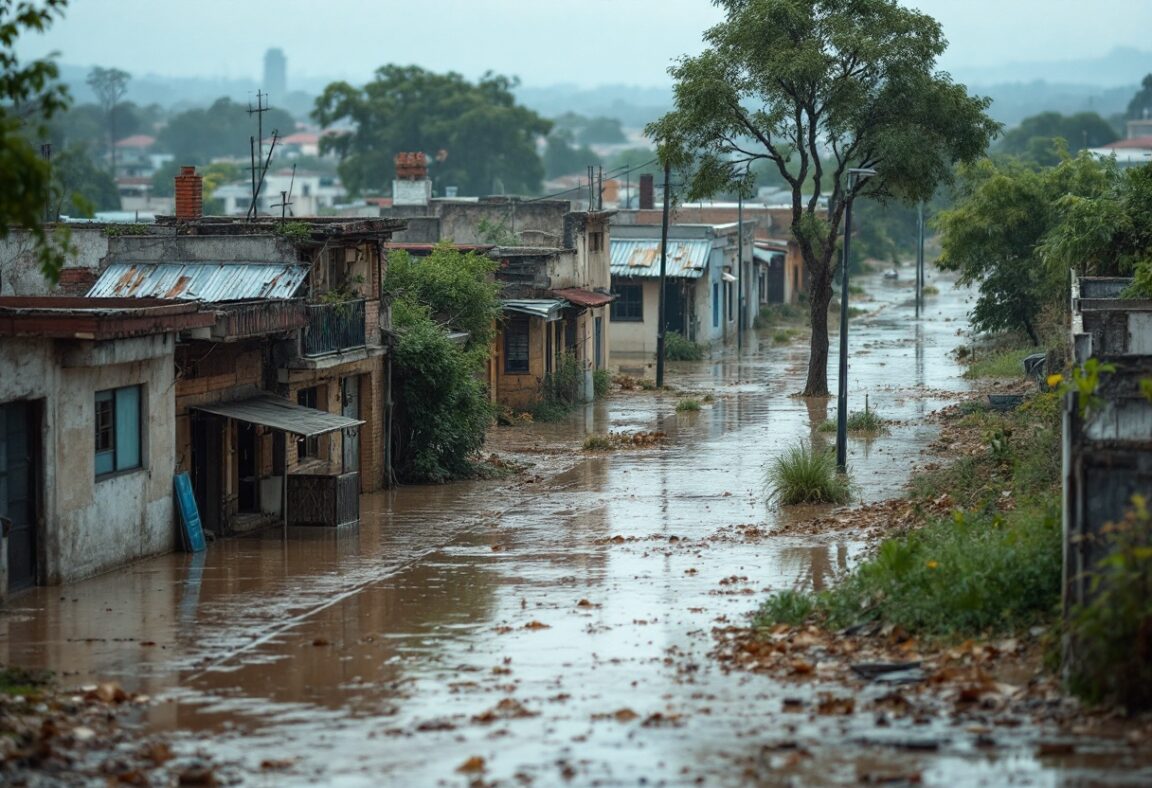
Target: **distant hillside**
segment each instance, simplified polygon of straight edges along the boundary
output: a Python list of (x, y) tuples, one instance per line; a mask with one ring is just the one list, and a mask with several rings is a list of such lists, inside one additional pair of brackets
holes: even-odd
[(969, 85), (996, 85), (1008, 83), (1030, 83), (1038, 81), (1070, 85), (1098, 86), (1102, 89), (1116, 88), (1139, 84), (1144, 75), (1152, 72), (1152, 52), (1146, 52), (1131, 48), (1118, 48), (1101, 58), (1066, 60), (1055, 58), (1045, 61), (1018, 61), (992, 67), (966, 67), (953, 70), (954, 79)]

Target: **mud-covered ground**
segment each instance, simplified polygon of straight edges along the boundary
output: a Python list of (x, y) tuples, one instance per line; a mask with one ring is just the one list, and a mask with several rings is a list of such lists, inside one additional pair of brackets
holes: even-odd
[[(835, 413), (835, 401), (798, 399), (808, 355), (801, 339), (783, 345), (751, 336), (743, 352), (707, 362), (668, 365), (673, 391), (623, 391), (556, 424), (524, 424), (494, 430), (489, 450), (528, 469), (502, 480), (402, 489), (362, 497), (362, 523), (352, 530), (272, 533), (214, 543), (206, 554), (164, 556), (71, 587), (38, 589), (13, 599), (0, 614), (0, 664), (53, 669), (65, 691), (0, 706), (8, 782), (102, 784), (111, 779), (143, 784), (396, 785), (854, 784), (861, 782), (956, 784), (1152, 783), (1144, 727), (1079, 712), (1040, 671), (1040, 648), (1032, 632), (1004, 641), (930, 652), (897, 631), (860, 632), (834, 639), (809, 630), (782, 630), (755, 646), (742, 635), (750, 615), (770, 593), (789, 588), (823, 588), (851, 569), (887, 524), (900, 522), (900, 489), (914, 466), (948, 460), (931, 448), (940, 431), (933, 414), (971, 393), (949, 352), (963, 340), (967, 295), (941, 279), (924, 320), (914, 321), (907, 284), (868, 278), (868, 314), (853, 321), (850, 410), (868, 405), (894, 424), (885, 436), (849, 441), (849, 464), (866, 514), (815, 507), (781, 510), (769, 503), (763, 477), (769, 461), (793, 443), (831, 440), (818, 426)], [(580, 449), (587, 434), (643, 432), (660, 438), (595, 454)], [(905, 675), (857, 675), (852, 664), (905, 663)], [(712, 398), (698, 413), (675, 410), (687, 395)]]

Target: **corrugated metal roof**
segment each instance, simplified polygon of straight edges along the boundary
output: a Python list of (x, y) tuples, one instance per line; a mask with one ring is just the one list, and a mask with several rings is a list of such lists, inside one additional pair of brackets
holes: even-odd
[(563, 288), (549, 291), (554, 295), (564, 299), (576, 306), (585, 307), (599, 307), (610, 303), (615, 300), (616, 296), (608, 293), (601, 293), (581, 288)]
[[(648, 240), (618, 239), (614, 238), (610, 241), (611, 251), (611, 275), (622, 277), (658, 278), (660, 271), (660, 240)], [(706, 269), (713, 246), (712, 240), (669, 240), (667, 250), (666, 277), (699, 279)]]
[(307, 265), (251, 263), (113, 263), (101, 275), (87, 295), (91, 297), (153, 297), (204, 301), (210, 303), (266, 298), (285, 299), (293, 297), (304, 281), (309, 269)]
[(568, 304), (563, 300), (537, 299), (508, 299), (501, 302), (502, 306), (505, 311), (520, 313), (539, 318), (548, 321), (554, 321), (559, 319), (561, 310)]
[(269, 427), (304, 437), (311, 437), (361, 425), (365, 421), (302, 406), (283, 398), (267, 395), (244, 400), (195, 406), (191, 409), (223, 416), (245, 422)]

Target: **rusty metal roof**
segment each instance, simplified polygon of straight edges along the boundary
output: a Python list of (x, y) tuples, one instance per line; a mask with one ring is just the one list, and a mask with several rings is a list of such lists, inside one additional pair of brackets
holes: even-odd
[(256, 299), (285, 299), (294, 297), (304, 281), (309, 269), (307, 265), (250, 263), (121, 263), (112, 264), (104, 271), (88, 293), (88, 297), (151, 297), (192, 300), (214, 303)]
[[(649, 240), (615, 239), (610, 241), (611, 251), (611, 275), (619, 277), (657, 278), (660, 271), (660, 243), (659, 239)], [(669, 240), (667, 246), (666, 276), (676, 278), (700, 278), (706, 270), (713, 245), (710, 239), (694, 240)]]
[(609, 293), (602, 293), (581, 288), (563, 288), (550, 291), (555, 296), (562, 298), (579, 307), (599, 307), (610, 303), (615, 300), (616, 296)]
[(270, 395), (263, 395), (244, 400), (198, 405), (191, 409), (263, 426), (305, 437), (312, 437), (345, 429), (359, 427), (367, 422), (360, 419), (355, 419), (300, 405), (284, 398)]

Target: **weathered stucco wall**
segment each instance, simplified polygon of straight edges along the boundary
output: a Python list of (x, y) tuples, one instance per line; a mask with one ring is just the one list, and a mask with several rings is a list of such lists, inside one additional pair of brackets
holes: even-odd
[[(25, 399), (44, 400), (42, 432), (43, 468), (42, 528), (37, 532), (41, 581), (50, 584), (75, 581), (141, 558), (170, 550), (176, 544), (172, 502), (172, 474), (174, 466), (172, 334), (106, 342), (85, 342), (42, 339), (5, 339), (0, 345), (0, 402)], [(93, 431), (96, 391), (142, 384), (141, 467), (96, 480)]]
[(297, 260), (297, 252), (291, 242), (274, 235), (252, 235), (198, 236), (154, 234), (146, 236), (124, 236), (109, 239), (109, 254), (116, 260), (127, 262), (165, 262), (169, 263), (208, 262), (293, 262)]
[(7, 238), (0, 239), (0, 296), (40, 296), (59, 293), (83, 294), (100, 269), (108, 255), (109, 243), (102, 224), (70, 226), (70, 245), (75, 252), (67, 258), (57, 287), (52, 286), (42, 273), (31, 233), (21, 228), (13, 229)]

